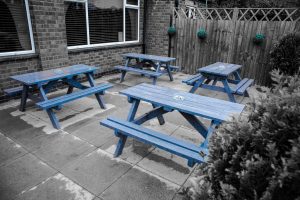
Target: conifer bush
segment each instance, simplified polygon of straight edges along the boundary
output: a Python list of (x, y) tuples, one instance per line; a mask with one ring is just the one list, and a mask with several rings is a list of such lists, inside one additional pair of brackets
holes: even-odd
[(297, 72), (299, 67), (300, 67), (300, 32), (298, 33), (292, 33), (287, 35), (280, 40), (275, 46), (272, 51), (270, 55), (270, 64), (272, 67), (272, 69), (278, 69), (284, 73), (287, 74), (292, 75)]
[(267, 89), (259, 94), (259, 98), (253, 99), (240, 118), (231, 120), (231, 122), (223, 123), (220, 127), (212, 136), (210, 140), (209, 147), (210, 155), (207, 164), (198, 165), (197, 176), (190, 179), (192, 186), (186, 190), (186, 194), (187, 199), (210, 200), (289, 200), (300, 199), (300, 80), (299, 75), (290, 76), (280, 74), (278, 70), (272, 71), (272, 78), (275, 83), (273, 89)]

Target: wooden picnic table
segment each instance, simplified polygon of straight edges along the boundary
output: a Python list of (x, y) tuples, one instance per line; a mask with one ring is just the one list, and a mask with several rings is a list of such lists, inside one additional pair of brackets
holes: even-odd
[[(202, 68), (198, 69), (199, 74), (197, 74), (183, 81), (185, 83), (194, 87), (189, 92), (194, 93), (199, 87), (216, 91), (228, 93), (227, 94), (231, 102), (236, 102), (234, 94), (239, 95), (249, 96), (247, 89), (249, 87), (253, 84), (254, 80), (246, 78), (242, 79), (239, 73), (241, 65), (226, 63), (218, 62), (213, 64), (212, 64)], [(218, 81), (222, 82), (223, 87), (215, 85)], [(229, 83), (234, 84), (234, 86), (230, 87)], [(233, 79), (230, 78), (231, 74), (235, 78)], [(212, 86), (208, 84), (212, 81)]]
[[(114, 155), (117, 157), (121, 154), (127, 138), (128, 136), (163, 149), (172, 153), (188, 159), (188, 165), (192, 166), (196, 163), (205, 162), (208, 154), (208, 141), (215, 128), (224, 121), (228, 121), (234, 116), (238, 116), (244, 108), (244, 105), (207, 97), (197, 95), (168, 88), (144, 83), (124, 90), (119, 93), (127, 96), (129, 101), (132, 105), (126, 121), (111, 117), (100, 122), (104, 126), (114, 129), (117, 137), (119, 137), (119, 141)], [(194, 144), (180, 140), (166, 134), (157, 132), (141, 126), (145, 122), (156, 117), (162, 126), (165, 122), (163, 115), (177, 110), (205, 139), (202, 144)], [(141, 100), (152, 104), (153, 108), (152, 110), (138, 117), (136, 115)], [(211, 120), (210, 126), (206, 127), (200, 120), (198, 117), (202, 117)]]
[[(165, 74), (169, 75), (170, 81), (173, 81), (172, 73), (170, 72), (174, 71), (178, 71), (179, 67), (170, 65), (172, 64), (169, 63), (177, 59), (174, 58), (161, 56), (135, 53), (129, 53), (125, 54), (121, 54), (126, 61), (124, 66), (115, 66), (115, 70), (116, 68), (122, 72), (120, 80), (120, 82), (123, 82), (126, 74), (128, 72), (139, 73), (139, 74), (153, 78), (153, 85), (157, 84), (156, 83), (157, 78)], [(150, 69), (152, 66), (155, 70), (156, 71), (152, 71), (148, 69), (145, 69), (146, 63), (150, 64)], [(132, 64), (132, 62), (134, 59), (136, 63)]]
[[(52, 109), (60, 109), (63, 104), (92, 94), (96, 94), (95, 95), (101, 108), (105, 109), (105, 105), (101, 95), (103, 95), (105, 90), (112, 87), (112, 85), (107, 83), (96, 85), (93, 77), (93, 73), (98, 69), (95, 67), (80, 64), (67, 67), (54, 69), (43, 71), (30, 73), (19, 75), (11, 76), (11, 78), (21, 83), (22, 87), (5, 90), (7, 94), (12, 93), (21, 92), (22, 94), (20, 107), (20, 111), (24, 112), (26, 107), (26, 103), (28, 98), (34, 101), (38, 107), (46, 110), (52, 123), (55, 128), (59, 129), (60, 127), (59, 123)], [(46, 94), (50, 92), (58, 83), (63, 83), (69, 85), (68, 90), (66, 95), (61, 96), (50, 99), (49, 100)], [(80, 74), (84, 74), (89, 82), (90, 86), (86, 86), (80, 83), (77, 79)], [(73, 93), (73, 87), (80, 89), (80, 91)], [(34, 93), (38, 90), (38, 94)]]

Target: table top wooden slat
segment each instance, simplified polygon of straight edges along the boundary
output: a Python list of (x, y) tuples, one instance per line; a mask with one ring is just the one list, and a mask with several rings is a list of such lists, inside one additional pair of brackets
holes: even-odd
[(142, 84), (126, 89), (120, 92), (120, 93), (125, 95), (129, 97), (138, 99), (161, 106), (191, 114), (197, 116), (203, 117), (220, 121), (226, 121), (230, 120), (232, 116), (237, 116), (241, 113), (244, 108), (244, 105), (230, 102), (213, 98), (201, 96), (196, 94), (193, 94), (172, 89), (164, 87), (151, 85), (147, 84)]
[(236, 71), (243, 66), (240, 65), (227, 63), (217, 62), (215, 63), (199, 69), (197, 70), (201, 73), (203, 73), (213, 75), (224, 76), (228, 76), (235, 71)]
[(85, 73), (93, 72), (94, 71), (98, 69), (95, 67), (79, 64), (80, 65), (75, 65), (67, 67), (54, 69), (36, 72), (23, 74), (19, 75), (11, 76), (11, 78), (20, 82), (27, 85), (33, 85), (54, 80), (58, 80), (64, 78), (64, 77), (73, 76)]
[(166, 63), (169, 62), (176, 60), (176, 58), (160, 56), (145, 54), (132, 53), (128, 53), (126, 54), (122, 54), (123, 57), (128, 58), (135, 58), (149, 60), (155, 61), (162, 62)]

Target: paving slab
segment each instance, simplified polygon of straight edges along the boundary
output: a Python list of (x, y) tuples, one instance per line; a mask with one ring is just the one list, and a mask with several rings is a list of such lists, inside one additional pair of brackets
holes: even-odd
[(171, 200), (174, 195), (179, 188), (179, 186), (169, 181), (157, 176), (138, 167), (134, 167), (100, 195), (104, 200), (115, 200), (119, 199), (134, 200)]
[(0, 166), (9, 163), (14, 160), (26, 154), (28, 152), (18, 144), (13, 141), (9, 138), (0, 133)]
[(137, 165), (146, 170), (150, 171), (154, 174), (158, 175), (170, 181), (179, 185), (181, 185), (185, 182), (192, 170), (192, 168), (188, 167), (187, 164), (187, 160), (183, 158), (165, 151), (157, 148), (154, 150), (148, 155), (140, 161)]
[(181, 140), (197, 145), (199, 145), (204, 141), (204, 137), (199, 133), (196, 130), (188, 128), (184, 126), (180, 126), (179, 128), (175, 130), (172, 134), (172, 137), (174, 137)]
[[(151, 146), (151, 145), (140, 142), (131, 138), (128, 138), (126, 142), (122, 153), (119, 157), (120, 158), (134, 165), (144, 158), (146, 156), (155, 148)], [(114, 154), (119, 138), (114, 136), (113, 138), (102, 146), (100, 148), (105, 151), (111, 154)]]
[(92, 200), (95, 196), (78, 185), (63, 175), (59, 173), (54, 176), (49, 178), (38, 185), (31, 188), (30, 189), (19, 194), (16, 200)]
[(33, 153), (43, 160), (48, 163), (55, 168), (60, 170), (65, 166), (71, 162), (77, 159), (81, 156), (90, 152), (96, 149), (97, 148), (88, 143), (73, 135), (62, 132), (62, 133), (57, 136), (54, 140), (50, 141), (45, 145), (41, 146), (38, 150), (34, 151)]
[(7, 165), (0, 167), (0, 199), (7, 200), (13, 199), (19, 194), (23, 191), (29, 189), (46, 179), (50, 177), (56, 173), (56, 171), (30, 154), (26, 154)]
[(120, 159), (116, 159), (112, 157), (112, 155), (100, 149), (99, 149), (87, 155), (82, 157), (70, 165), (62, 169), (62, 173), (66, 176), (71, 179), (97, 196), (101, 193), (129, 170), (132, 166), (127, 162)]
[(69, 130), (68, 132), (84, 140), (97, 147), (99, 147), (101, 146), (110, 140), (112, 140), (112, 137), (114, 137), (114, 132), (113, 130), (103, 126), (98, 122), (101, 120), (91, 119), (91, 122), (83, 126), (77, 126), (77, 129), (72, 131)]

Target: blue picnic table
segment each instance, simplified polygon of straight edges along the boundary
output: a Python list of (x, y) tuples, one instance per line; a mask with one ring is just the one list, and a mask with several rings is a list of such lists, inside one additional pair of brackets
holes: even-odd
[[(21, 83), (22, 85), (21, 87), (8, 89), (4, 92), (10, 95), (20, 93), (22, 94), (20, 107), (19, 110), (24, 112), (26, 107), (26, 103), (28, 98), (34, 101), (38, 107), (46, 110), (53, 125), (57, 129), (61, 128), (53, 110), (54, 109), (58, 110), (63, 106), (61, 105), (77, 99), (94, 94), (96, 97), (101, 108), (105, 109), (105, 104), (101, 96), (104, 95), (105, 90), (111, 88), (113, 85), (106, 83), (96, 85), (93, 77), (93, 73), (98, 69), (95, 67), (80, 64), (67, 67), (37, 72), (30, 73), (19, 75), (11, 76), (11, 78)], [(63, 83), (68, 85), (68, 90), (66, 95), (61, 96), (49, 99), (46, 94), (50, 92), (58, 83)], [(85, 75), (90, 85), (91, 86), (87, 86), (82, 84), (78, 81), (78, 76), (82, 74)], [(77, 92), (73, 92), (73, 88), (81, 89)], [(38, 90), (38, 93), (34, 92)]]
[[(247, 89), (249, 87), (253, 84), (254, 80), (246, 78), (242, 79), (239, 72), (241, 67), (241, 65), (219, 62), (215, 63), (199, 69), (198, 70), (199, 73), (182, 81), (185, 83), (194, 87), (189, 92), (194, 93), (199, 87), (216, 91), (227, 93), (228, 97), (231, 102), (236, 102), (234, 95), (249, 96)], [(218, 81), (222, 82), (223, 87), (215, 85)], [(229, 83), (233, 84), (233, 86), (230, 86)], [(209, 85), (211, 81), (213, 81), (211, 85)], [(229, 76), (233, 76), (233, 80), (231, 77)]]
[[(169, 75), (170, 81), (173, 81), (172, 73), (170, 72), (174, 71), (178, 71), (180, 67), (171, 65), (170, 62), (176, 60), (175, 58), (152, 55), (135, 53), (128, 53), (126, 54), (122, 54), (122, 57), (126, 60), (125, 65), (126, 66), (115, 66), (115, 69), (119, 70), (122, 72), (120, 80), (120, 82), (123, 82), (126, 74), (128, 72), (137, 73), (142, 75), (147, 76), (153, 79), (153, 85), (157, 84), (156, 83), (157, 78), (165, 74)], [(155, 70), (156, 71), (152, 71), (148, 69), (145, 69), (147, 65), (146, 64), (150, 65), (151, 66), (146, 68), (151, 68), (152, 66)], [(136, 61), (133, 65), (132, 61)]]
[[(130, 137), (155, 146), (182, 157), (188, 159), (188, 165), (192, 167), (196, 163), (206, 162), (208, 152), (208, 141), (215, 128), (224, 121), (228, 121), (234, 116), (238, 116), (244, 108), (244, 105), (194, 94), (180, 91), (164, 87), (147, 84), (144, 83), (124, 90), (119, 93), (128, 96), (128, 102), (132, 104), (126, 121), (114, 117), (110, 117), (100, 122), (100, 124), (115, 130), (115, 134), (119, 139), (114, 155), (116, 157), (122, 153), (127, 137)], [(142, 126), (143, 123), (154, 118), (158, 119), (160, 125), (164, 125), (165, 121), (163, 115), (177, 110), (205, 139), (203, 143), (199, 144), (190, 143), (173, 137), (166, 134), (151, 130)], [(152, 110), (136, 118), (136, 114), (141, 101), (144, 101), (152, 104), (153, 108)], [(207, 127), (202, 123), (198, 117), (202, 117), (211, 120), (211, 124)]]

